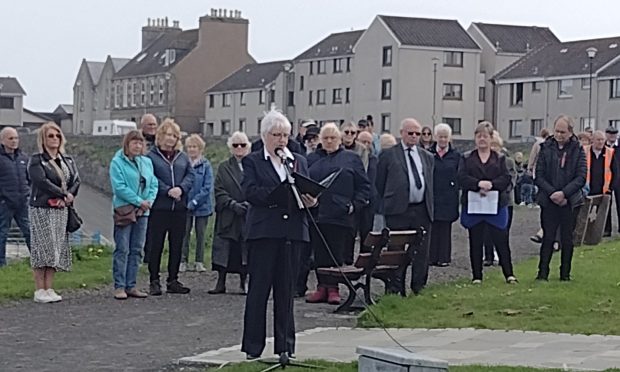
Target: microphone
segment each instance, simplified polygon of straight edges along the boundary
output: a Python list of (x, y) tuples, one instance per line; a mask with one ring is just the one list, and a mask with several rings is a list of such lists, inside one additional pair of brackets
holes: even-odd
[(284, 162), (287, 158), (285, 151), (281, 148), (279, 147), (274, 150), (276, 156), (277, 156)]

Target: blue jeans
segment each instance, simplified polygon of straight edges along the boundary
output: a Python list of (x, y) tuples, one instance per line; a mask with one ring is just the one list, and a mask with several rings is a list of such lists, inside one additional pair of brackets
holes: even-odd
[(534, 194), (535, 192), (534, 185), (530, 184), (522, 184), (521, 187), (521, 201), (528, 205), (532, 204), (534, 201)]
[(14, 218), (26, 241), (27, 246), (30, 250), (30, 226), (28, 214), (28, 206), (24, 205), (20, 208), (12, 208), (7, 204), (5, 200), (0, 200), (0, 267), (6, 265), (6, 244), (11, 223)]
[(115, 226), (114, 231), (115, 249), (113, 253), (113, 276), (115, 289), (123, 288), (127, 290), (134, 288), (136, 285), (136, 280), (141, 260), (141, 256), (146, 237), (146, 232), (148, 217), (138, 217), (137, 222), (126, 226)]

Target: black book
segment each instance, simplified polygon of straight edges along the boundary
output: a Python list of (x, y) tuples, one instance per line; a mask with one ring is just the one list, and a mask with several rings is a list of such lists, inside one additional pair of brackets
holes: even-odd
[[(324, 191), (330, 187), (341, 172), (342, 168), (337, 171), (333, 172), (321, 181), (317, 182), (305, 176), (295, 172), (292, 175), (295, 181), (295, 184), (301, 194), (308, 194), (316, 198), (320, 196)], [(296, 203), (292, 192), (290, 188), (290, 184), (285, 180), (272, 191), (269, 196), (269, 200), (278, 205), (286, 205), (290, 202)]]

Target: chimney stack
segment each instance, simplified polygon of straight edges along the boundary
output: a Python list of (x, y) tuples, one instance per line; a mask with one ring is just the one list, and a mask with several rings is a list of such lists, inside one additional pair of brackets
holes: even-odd
[(161, 35), (167, 33), (172, 32), (181, 31), (178, 20), (172, 20), (172, 26), (170, 26), (170, 21), (167, 16), (163, 18), (147, 18), (147, 25), (142, 27), (142, 50), (150, 44)]

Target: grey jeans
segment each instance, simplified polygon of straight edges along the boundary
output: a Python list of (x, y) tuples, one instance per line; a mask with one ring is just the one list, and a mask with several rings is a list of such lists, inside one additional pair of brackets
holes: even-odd
[(209, 216), (198, 217), (187, 214), (186, 231), (182, 249), (182, 257), (181, 262), (186, 263), (188, 262), (189, 250), (189, 245), (191, 238), (191, 232), (195, 223), (196, 235), (196, 240), (195, 263), (203, 263), (204, 259), (205, 239), (205, 232)]

